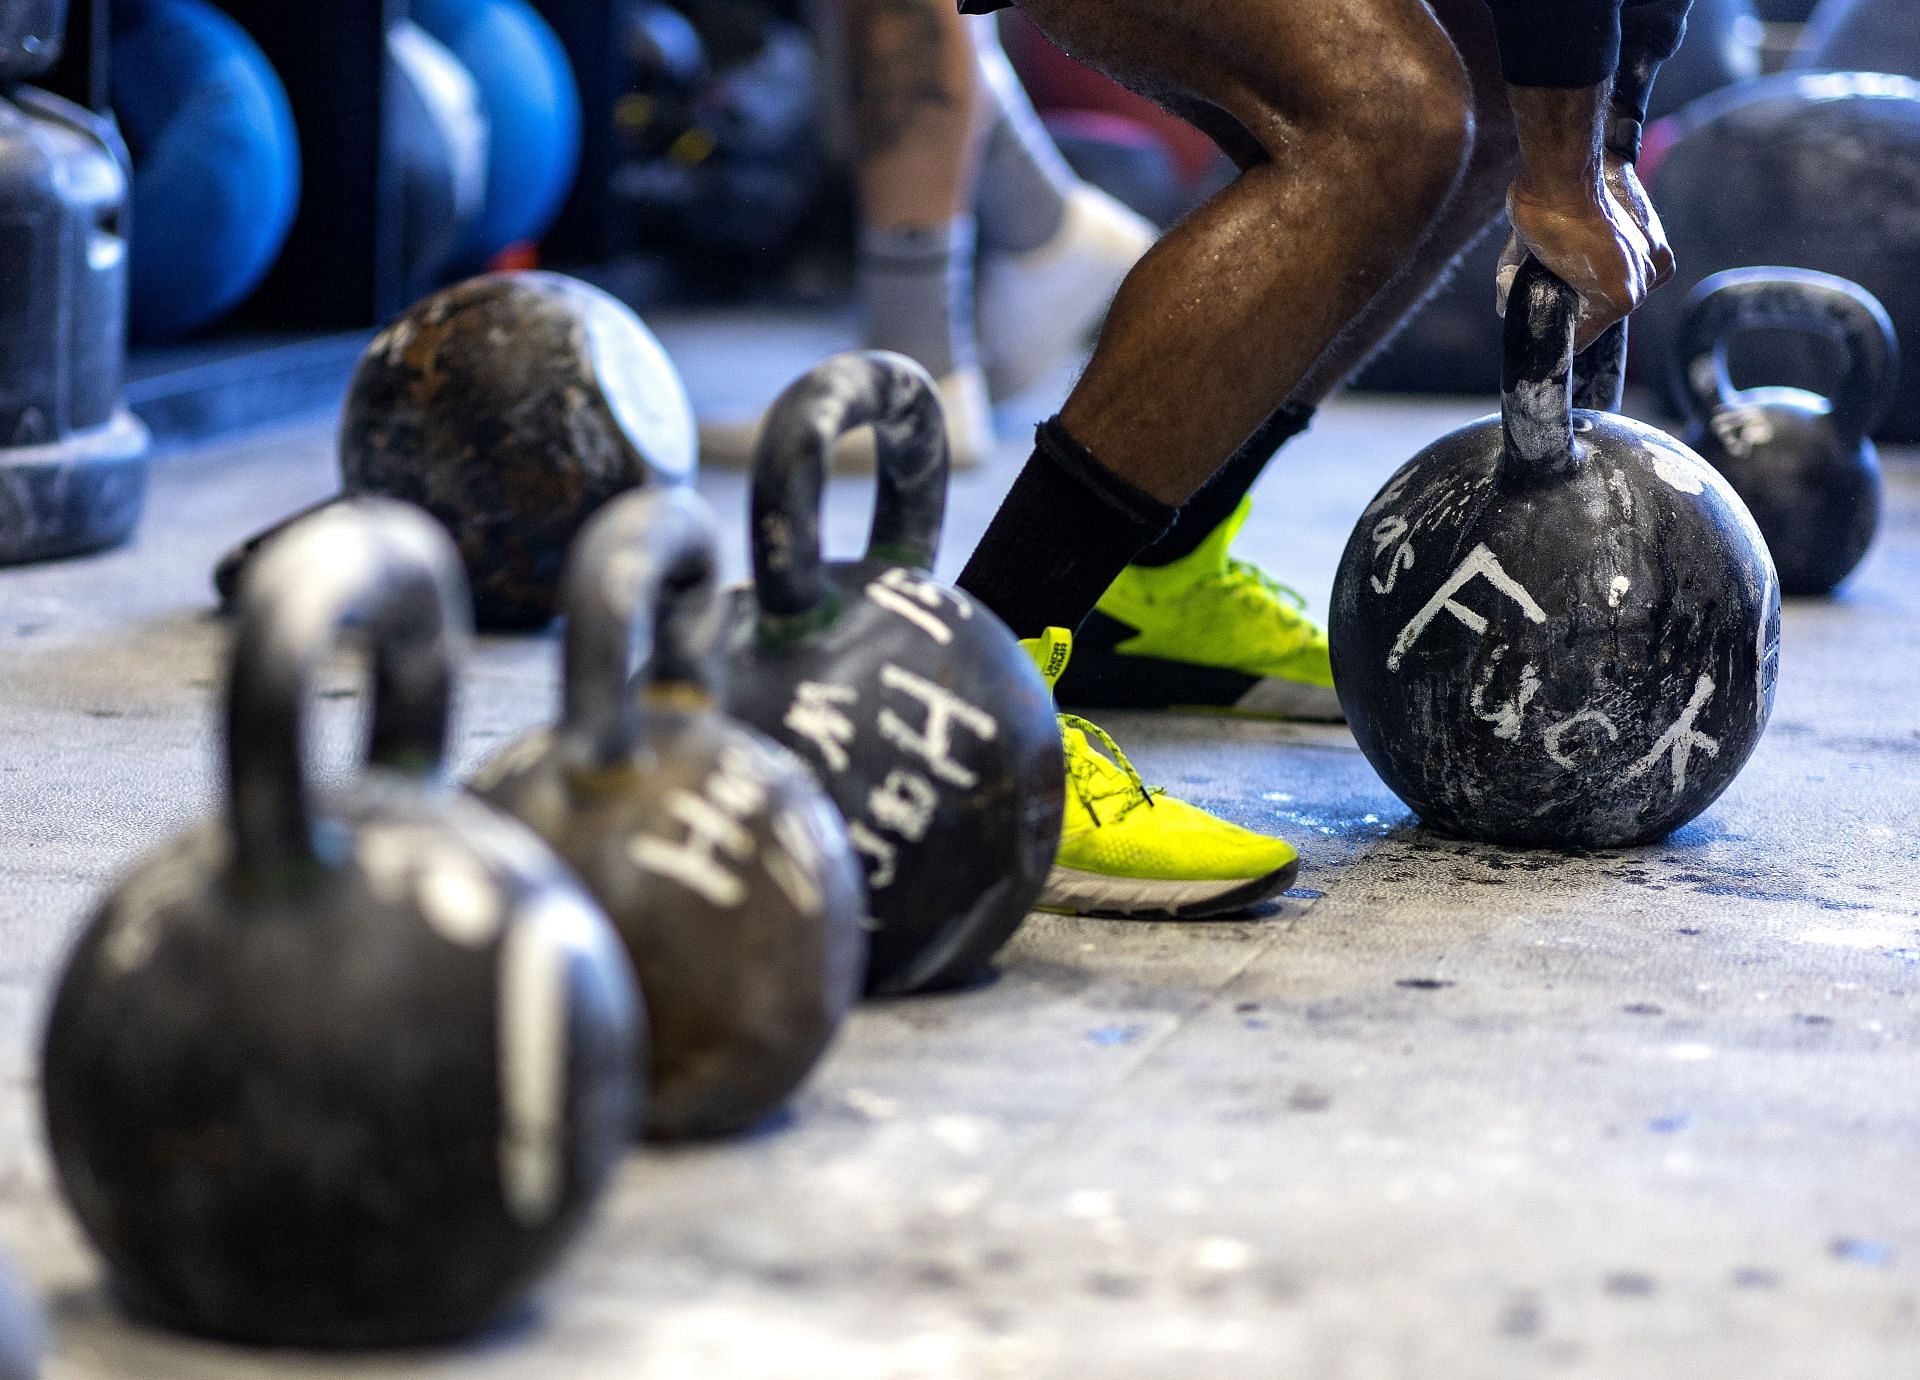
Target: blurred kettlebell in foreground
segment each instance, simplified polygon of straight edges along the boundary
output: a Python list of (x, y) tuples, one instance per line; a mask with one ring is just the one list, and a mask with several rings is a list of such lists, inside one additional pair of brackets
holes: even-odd
[[(715, 709), (716, 538), (705, 505), (688, 490), (629, 493), (610, 504), (587, 526), (570, 559), (563, 604), (566, 623), (561, 722), (509, 746), (478, 773), (472, 789), (531, 826), (566, 860), (606, 907), (639, 974), (651, 1029), (646, 1131), (655, 1138), (714, 1136), (745, 1130), (774, 1113), (813, 1068), (860, 994), (866, 951), (864, 882), (840, 817), (802, 761)], [(637, 687), (628, 669), (640, 647)]]
[[(530, 831), (447, 785), (441, 772), (468, 603), (452, 547), (427, 517), (385, 500), (352, 500), (303, 521), (264, 549), (242, 588), (226, 697), (227, 798), (224, 814), (150, 854), (111, 892), (86, 929), (61, 979), (45, 1042), (43, 1085), (47, 1125), (62, 1190), (105, 1262), (113, 1291), (141, 1319), (240, 1342), (316, 1348), (403, 1346), (448, 1340), (482, 1328), (521, 1298), (580, 1225), (629, 1143), (641, 1034), (631, 971), (600, 909)], [(322, 794), (311, 785), (303, 708), (323, 662), (347, 628), (364, 629), (373, 651), (368, 768), (352, 787)]]

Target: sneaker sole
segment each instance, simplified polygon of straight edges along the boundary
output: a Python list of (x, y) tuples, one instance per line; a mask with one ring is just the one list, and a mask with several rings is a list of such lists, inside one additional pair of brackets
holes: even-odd
[(1117, 877), (1055, 866), (1051, 870), (1037, 910), (1099, 918), (1142, 920), (1193, 920), (1218, 918), (1239, 912), (1288, 890), (1297, 876), (1300, 862), (1296, 859), (1274, 872), (1251, 880), (1177, 881)]
[(1060, 704), (1071, 709), (1177, 711), (1296, 722), (1344, 723), (1346, 719), (1334, 689), (1220, 668), (1081, 647), (1075, 647), (1073, 658), (1056, 691)]

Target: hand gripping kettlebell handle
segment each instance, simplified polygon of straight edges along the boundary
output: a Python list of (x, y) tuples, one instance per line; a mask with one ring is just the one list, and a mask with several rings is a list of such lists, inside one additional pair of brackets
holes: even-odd
[(1750, 267), (1721, 272), (1701, 281), (1688, 297), (1676, 346), (1668, 359), (1672, 392), (1684, 401), (1696, 425), (1739, 401), (1727, 365), (1727, 343), (1743, 330), (1777, 327), (1826, 337), (1842, 348), (1843, 364), (1830, 403), (1834, 426), (1856, 442), (1880, 424), (1896, 399), (1899, 368), (1897, 336), (1883, 305), (1860, 285), (1833, 275), (1789, 267)]
[(447, 753), (455, 669), (470, 636), (470, 600), (458, 555), (446, 534), (425, 514), (393, 500), (361, 498), (339, 502), (286, 529), (250, 561), (238, 591), (234, 645), (225, 706), (230, 819), (238, 868), (268, 885), (296, 880), (325, 865), (307, 753), (306, 712), (315, 678), (348, 629), (364, 628), (372, 651), (372, 673), (368, 761), (428, 780), (441, 774)]
[(644, 719), (641, 697), (650, 685), (690, 686), (711, 699), (716, 672), (714, 651), (718, 605), (717, 534), (706, 502), (687, 489), (647, 488), (630, 492), (607, 503), (582, 531), (569, 558), (561, 605), (565, 617), (562, 731), (582, 764), (599, 767), (627, 760), (640, 740)]
[(946, 501), (949, 455), (944, 413), (933, 380), (918, 364), (897, 354), (869, 352), (844, 354), (824, 362), (787, 389), (769, 413), (756, 457), (751, 506), (753, 570), (762, 619), (791, 624), (819, 614), (833, 592), (825, 571), (820, 532), (821, 501), (834, 445), (846, 433), (869, 423), (875, 430), (878, 484), (868, 555), (919, 569), (930, 568), (937, 550)]

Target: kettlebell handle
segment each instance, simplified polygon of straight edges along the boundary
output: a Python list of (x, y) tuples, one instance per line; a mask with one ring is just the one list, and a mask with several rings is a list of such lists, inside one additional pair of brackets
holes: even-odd
[(1623, 405), (1629, 340), (1629, 320), (1623, 319), (1610, 327), (1574, 360), (1572, 405), (1578, 410), (1618, 413)]
[(867, 555), (922, 570), (930, 568), (937, 552), (947, 494), (949, 454), (944, 414), (933, 380), (920, 365), (902, 356), (883, 352), (854, 352), (831, 358), (788, 387), (769, 413), (756, 456), (751, 502), (753, 571), (762, 621), (792, 626), (823, 614), (834, 591), (825, 571), (820, 529), (822, 496), (834, 445), (844, 434), (871, 423), (876, 437), (877, 491)]
[(1530, 254), (1519, 267), (1510, 290), (1503, 337), (1503, 423), (1509, 469), (1527, 477), (1573, 472), (1585, 459), (1574, 438), (1572, 409), (1618, 412), (1623, 396), (1628, 343), (1628, 321), (1616, 322), (1577, 357), (1572, 349), (1578, 294)]
[[(582, 532), (569, 559), (561, 603), (565, 618), (562, 730), (582, 765), (607, 766), (628, 759), (640, 740), (644, 715), (639, 692), (649, 685), (691, 686), (711, 698), (714, 674), (713, 646), (718, 604), (717, 536), (709, 508), (695, 493), (677, 488), (650, 488), (630, 492), (606, 504)], [(637, 647), (638, 675), (632, 674)]]
[(307, 756), (306, 711), (316, 677), (348, 628), (364, 628), (372, 646), (372, 678), (367, 757), (373, 763), (430, 781), (441, 773), (447, 752), (455, 667), (468, 642), (471, 604), (459, 559), (450, 539), (427, 515), (392, 499), (358, 498), (340, 502), (285, 530), (250, 562), (238, 592), (235, 638), (226, 702), (226, 746), (229, 782), (228, 814), (240, 870), (271, 885), (325, 867)]
[(1574, 472), (1583, 460), (1572, 429), (1572, 393), (1573, 341), (1577, 296), (1571, 288), (1530, 254), (1518, 267), (1509, 294), (1503, 334), (1502, 413), (1506, 468), (1519, 478), (1540, 478)]
[(1856, 442), (1878, 426), (1895, 400), (1899, 368), (1897, 336), (1883, 305), (1861, 286), (1839, 276), (1789, 267), (1754, 267), (1725, 271), (1701, 281), (1689, 296), (1678, 343), (1669, 360), (1673, 393), (1687, 401), (1691, 422), (1704, 423), (1717, 411), (1738, 405), (1739, 399), (1727, 366), (1727, 344), (1741, 331), (1758, 328), (1781, 328), (1826, 336), (1840, 346), (1845, 357), (1838, 384), (1830, 400), (1833, 425)]

